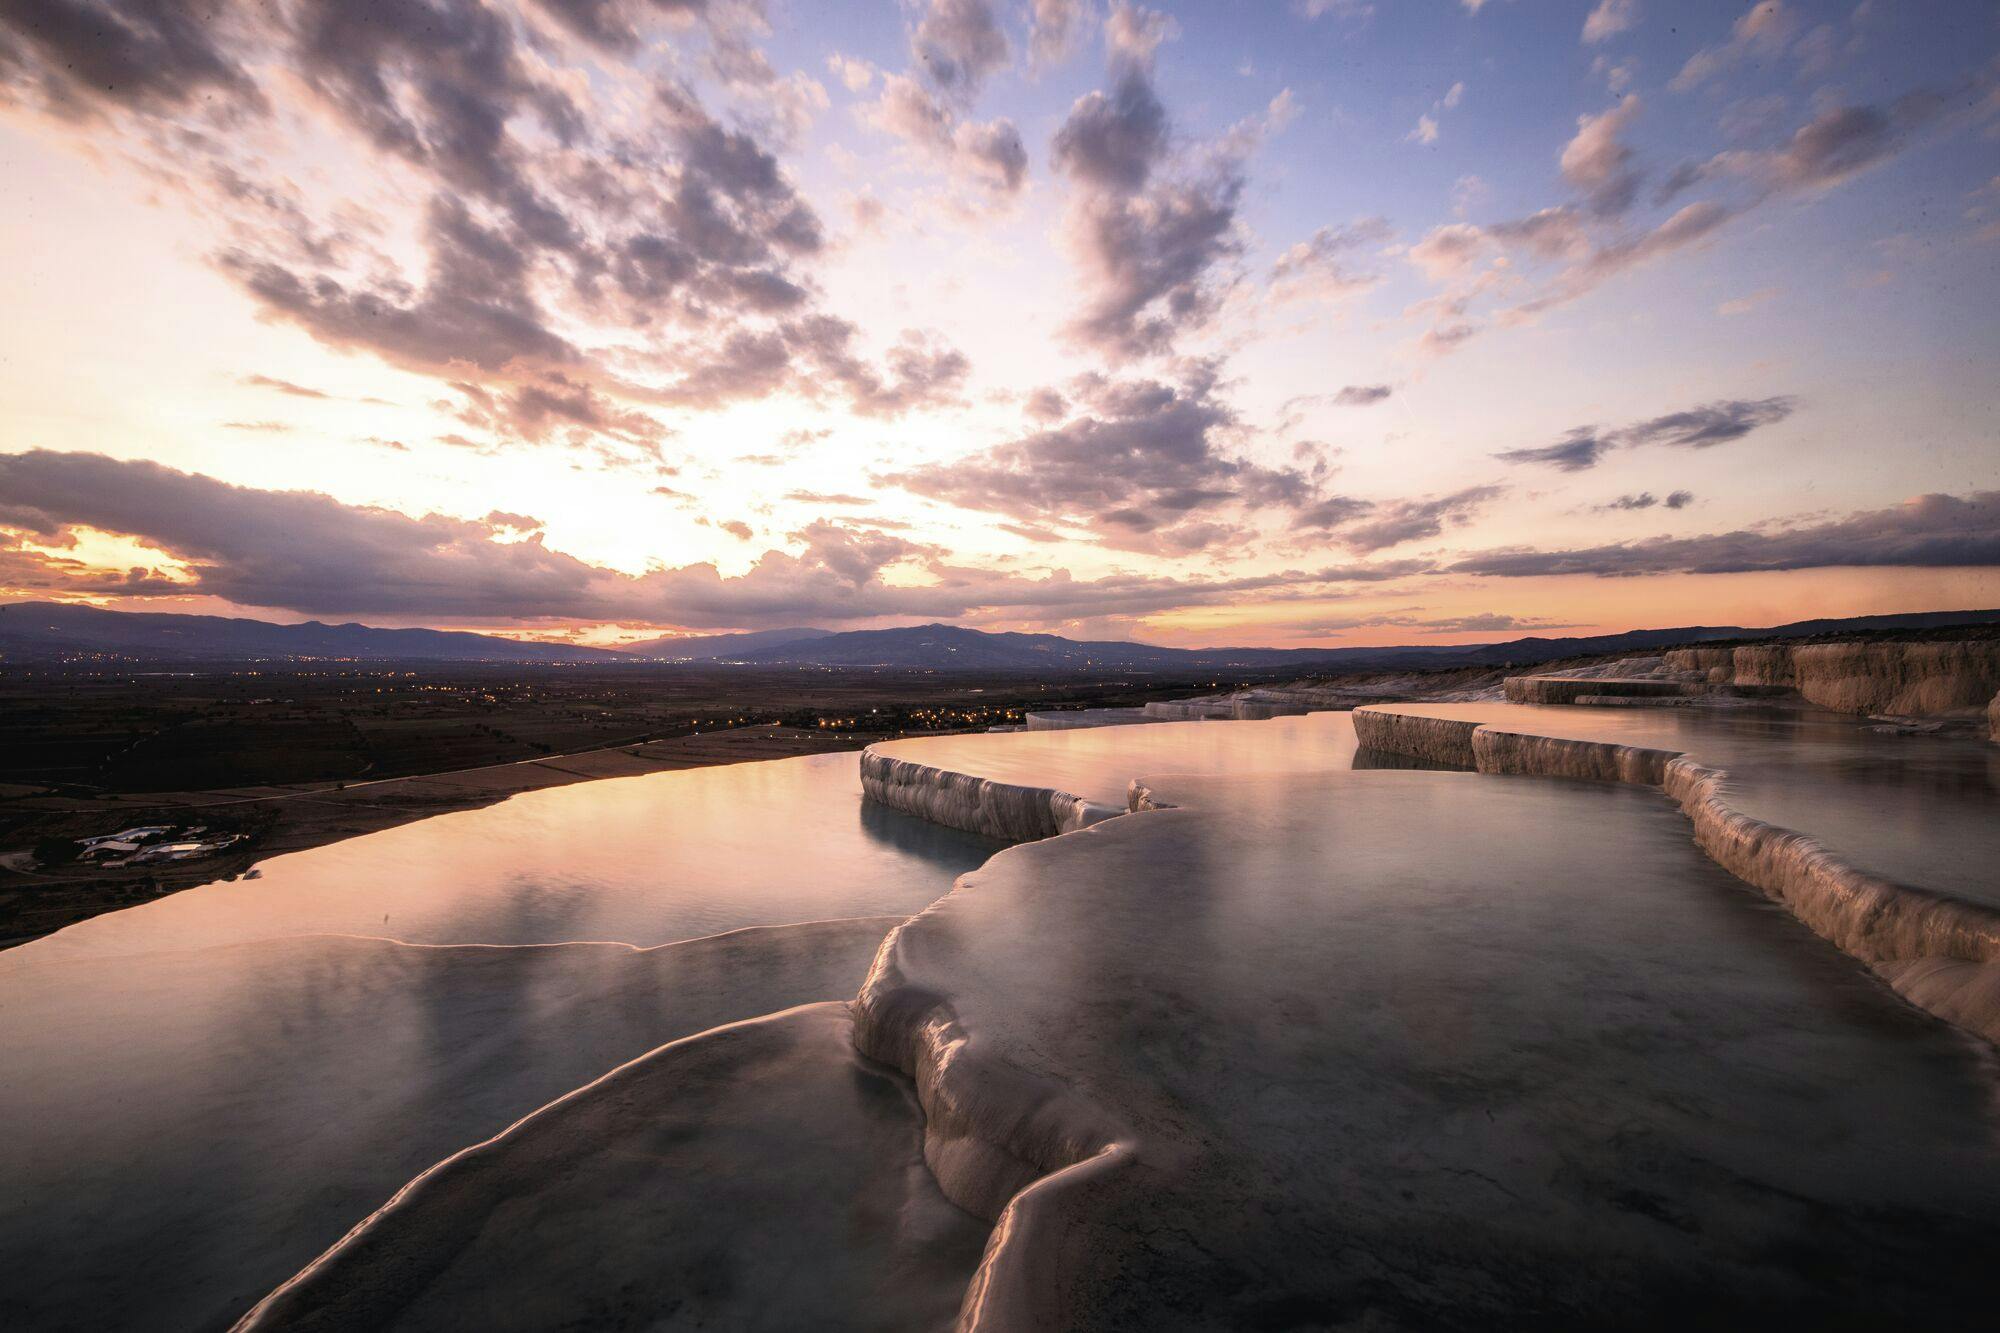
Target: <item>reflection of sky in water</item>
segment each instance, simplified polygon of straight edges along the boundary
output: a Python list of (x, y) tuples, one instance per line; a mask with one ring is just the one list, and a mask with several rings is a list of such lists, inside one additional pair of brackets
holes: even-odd
[(1348, 714), (1322, 713), (1250, 722), (1205, 721), (1122, 726), (1108, 728), (917, 738), (874, 747), (893, 756), (1002, 782), (1054, 788), (1122, 808), (1132, 778), (1156, 779), (1175, 772), (1220, 775), (1337, 770), (1352, 768), (1356, 747)]
[[(91, 921), (0, 956), (0, 1296), (0, 1311), (28, 1313), (32, 1327), (171, 1328), (227, 1323), (430, 1164), (664, 1041), (800, 1003), (853, 996), (888, 926), (933, 901), (999, 845), (862, 802), (852, 753), (726, 766), (552, 789), (267, 861), (259, 879), (209, 885)], [(739, 927), (876, 917), (701, 940)], [(628, 947), (695, 939), (647, 953)]]
[(1726, 798), (1746, 815), (1814, 836), (1858, 865), (1891, 879), (1989, 901), (2000, 901), (2000, 745), (1965, 736), (1903, 736), (1874, 731), (1857, 719), (1824, 712), (1756, 709), (1605, 708), (1485, 704), (1397, 704), (1398, 711), (1478, 720), (1505, 729), (1682, 751), (1727, 771)]
[[(38, 1327), (187, 1326), (232, 1316), (305, 1262), (423, 1166), (667, 1039), (807, 1000), (853, 995), (885, 923), (780, 930), (643, 952), (625, 946), (694, 939), (746, 926), (911, 913), (932, 901), (997, 846), (861, 801), (854, 755), (828, 755), (606, 781), (534, 793), (265, 862), (261, 879), (206, 886), (85, 923), (0, 957), (0, 1251), (0, 1308), (32, 1294)], [(1517, 715), (1558, 732), (1689, 749), (1732, 770), (1736, 798), (1755, 815), (1815, 833), (1884, 869), (1943, 887), (1992, 882), (1997, 747), (1871, 734), (1842, 719), (1471, 706), (1456, 711), (1498, 722)], [(1300, 773), (1357, 766), (1349, 716), (928, 738), (890, 747), (905, 757), (1120, 803), (1131, 777), (1155, 779), (1172, 800), (1188, 774)], [(1387, 920), (1386, 906), (1437, 880), (1424, 830), (1503, 797), (1504, 785), (1471, 778), (1352, 774), (1329, 786), (1395, 781), (1400, 797), (1374, 802), (1367, 838), (1316, 848), (1326, 877), (1374, 872), (1393, 893), (1346, 909), (1349, 928)], [(1301, 856), (1281, 810), (1244, 806), (1242, 868)], [(1653, 833), (1671, 864), (1699, 865), (1682, 822), (1662, 809)], [(1185, 943), (1215, 932), (1220, 921), (1182, 903)], [(1540, 801), (1561, 816), (1564, 784), (1548, 784)], [(1366, 931), (1384, 949), (1402, 937)], [(1218, 853), (1191, 848), (1191, 867)]]
[(360, 934), (424, 943), (541, 943), (595, 939), (650, 946), (746, 926), (918, 910), (944, 892), (957, 874), (982, 862), (998, 844), (864, 803), (859, 792), (856, 755), (841, 753), (594, 782), (518, 795), (496, 806), (434, 818), (264, 862), (259, 879), (213, 884), (81, 924), (20, 950), (40, 957), (101, 955), (308, 933)]

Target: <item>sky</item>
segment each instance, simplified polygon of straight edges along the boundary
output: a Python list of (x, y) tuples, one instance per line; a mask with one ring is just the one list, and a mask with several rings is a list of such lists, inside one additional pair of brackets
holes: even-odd
[(1189, 646), (1433, 643), (2000, 605), (2000, 8), (1980, 0), (1221, 0), (1156, 6), (1083, 0), (0, 0), (0, 595), (153, 610), (452, 627), (608, 644), (683, 632), (950, 622)]

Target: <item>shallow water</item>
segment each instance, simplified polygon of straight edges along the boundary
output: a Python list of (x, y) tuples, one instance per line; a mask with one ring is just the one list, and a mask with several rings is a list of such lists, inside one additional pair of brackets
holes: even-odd
[(1646, 708), (1480, 704), (1395, 704), (1396, 711), (1482, 721), (1501, 729), (1682, 751), (1729, 774), (1722, 793), (1731, 806), (1768, 823), (1812, 835), (1854, 864), (1887, 878), (1988, 902), (2000, 902), (2000, 746), (1971, 737), (1884, 734), (1851, 717), (1813, 710)]
[[(862, 802), (851, 753), (700, 769), (540, 791), (265, 862), (260, 878), (207, 886), (90, 921), (0, 956), (0, 1327), (193, 1329), (227, 1322), (314, 1257), (419, 1170), (664, 1041), (805, 1002), (852, 996), (883, 934), (998, 846)], [(764, 924), (781, 929), (696, 939)]]
[(915, 738), (881, 744), (871, 748), (891, 756), (1004, 783), (1059, 789), (1101, 804), (1123, 808), (1133, 778), (1155, 779), (1176, 772), (1219, 776), (1340, 770), (1354, 767), (1356, 744), (1350, 718), (1346, 713), (1322, 713), (1250, 722), (1220, 721), (1177, 722), (1104, 728)]
[(860, 798), (856, 754), (831, 754), (612, 779), (528, 793), (484, 809), (449, 814), (263, 862), (259, 878), (212, 884), (88, 921), (0, 956), (0, 968), (23, 958), (101, 956), (304, 934), (350, 934), (429, 944), (521, 944), (603, 940), (650, 946), (747, 926), (915, 911), (936, 897), (956, 874), (981, 863), (999, 844), (889, 811)]
[[(1328, 773), (1160, 784), (1172, 808), (1005, 851), (897, 937), (892, 981), (862, 998), (867, 1032), (923, 1032), (937, 1003), (964, 1029), (939, 1095), (1017, 1154), (1036, 1151), (1056, 1123), (1081, 1158), (1115, 1142), (1123, 1155), (1053, 1191), (1009, 1230), (989, 1281), (1020, 1325), (1115, 1329), (1179, 1326), (1177, 1312), (1201, 1310), (1203, 1327), (1759, 1326), (1789, 1317), (1822, 1326), (1946, 1326), (1989, 1303), (1991, 1250), (2000, 1239), (2000, 1147), (1988, 1050), (1910, 1008), (1867, 972), (1699, 854), (1679, 813), (1654, 791), (1612, 784), (1416, 773)], [(985, 1189), (975, 1168), (946, 1188)]]
[[(863, 802), (852, 754), (625, 778), (539, 792), (266, 862), (258, 879), (209, 886), (90, 921), (0, 957), (0, 1326), (193, 1329), (227, 1324), (425, 1167), (661, 1043), (788, 1006), (852, 995), (887, 928), (931, 902), (999, 846)], [(1652, 793), (1523, 780), (1362, 773), (1348, 714), (926, 739), (884, 747), (903, 758), (1121, 805), (1133, 777), (1230, 811), (1212, 845), (1189, 844), (1162, 883), (1190, 886), (1171, 912), (1155, 892), (1133, 911), (1174, 925), (1175, 949), (1222, 949), (1240, 1010), (1279, 955), (1328, 946), (1341, 960), (1301, 961), (1353, 994), (1365, 1023), (1424, 1037), (1417, 1063), (1449, 1056), (1468, 1017), (1510, 1042), (1490, 997), (1513, 985), (1532, 1003), (1526, 1041), (1542, 1042), (1580, 977), (1618, 997), (1653, 988), (1688, 1021), (1678, 1060), (1701, 1048), (1717, 996), (1672, 949), (1712, 952), (1709, 970), (1763, 956), (1766, 986), (1789, 987), (1784, 1032), (1755, 1038), (1765, 1019), (1726, 1025), (1755, 1060), (1782, 1057), (1810, 1103), (1861, 1095), (1819, 1086), (1824, 1068), (1871, 1069), (1912, 1086), (1883, 1093), (1883, 1116), (1945, 1121), (1986, 1180), (1985, 1079), (1944, 1051), (1954, 1041), (1694, 853), (1681, 818)], [(1971, 880), (1999, 861), (1991, 827), (1964, 827), (1995, 791), (1987, 754), (1930, 738), (1877, 737), (1841, 720), (1469, 706), (1487, 721), (1518, 711), (1576, 734), (1691, 750), (1731, 771), (1750, 811), (1915, 869)], [(1048, 917), (1007, 994), (1061, 996), (1061, 981), (1040, 972), (1073, 958), (1141, 996), (1169, 994), (1122, 950), (1117, 922), (1073, 928)], [(1618, 930), (1595, 945), (1562, 920), (1541, 855), (1573, 888), (1616, 897)], [(1703, 917), (1718, 940), (1685, 939), (1687, 908), (1674, 909), (1678, 946), (1648, 944), (1659, 897), (1739, 894)], [(1188, 1029), (1192, 1006), (1147, 1029), (1142, 1055), (1228, 1039)], [(1376, 1053), (1340, 1050), (1353, 1067), (1330, 1080), (1360, 1093), (1396, 1075)], [(1470, 958), (1489, 974), (1456, 1000), (1433, 982)], [(1548, 1055), (1551, 1078), (1591, 1047), (1563, 1037)], [(1367, 1096), (1345, 1114), (1356, 1142), (1372, 1142)], [(1274, 1020), (1287, 1030), (1336, 1000), (1323, 995)], [(1490, 875), (1484, 845), (1527, 867)], [(1583, 974), (1549, 961), (1589, 945)], [(1862, 1099), (1838, 1123), (1874, 1114)]]

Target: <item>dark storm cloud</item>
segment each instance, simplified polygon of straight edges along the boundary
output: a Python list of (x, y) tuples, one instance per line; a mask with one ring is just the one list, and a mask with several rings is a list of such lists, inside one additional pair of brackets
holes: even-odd
[(1886, 509), (1859, 512), (1840, 520), (1682, 538), (1659, 537), (1635, 542), (1566, 550), (1497, 550), (1475, 553), (1448, 566), (1448, 572), (1514, 577), (1566, 574), (1617, 576), (1662, 573), (1727, 573), (1833, 567), (1989, 567), (2000, 565), (2000, 490), (1961, 495), (1929, 494)]
[(1618, 448), (1654, 445), (1703, 449), (1741, 439), (1760, 428), (1783, 421), (1797, 409), (1799, 400), (1788, 395), (1755, 400), (1720, 400), (1609, 431), (1590, 426), (1574, 428), (1555, 444), (1502, 451), (1493, 456), (1509, 463), (1546, 465), (1563, 471), (1584, 471), (1596, 466), (1607, 452)]
[[(529, 516), (497, 512), (477, 521), (349, 505), (319, 493), (258, 490), (142, 462), (121, 461), (98, 455), (37, 451), (0, 457), (0, 530), (0, 563), (12, 585), (73, 594), (216, 596), (245, 606), (279, 608), (307, 614), (534, 620), (543, 618), (699, 627), (772, 626), (807, 619), (954, 618), (977, 612), (1004, 612), (1017, 617), (1139, 613), (1228, 602), (1252, 591), (1281, 596), (1321, 595), (1332, 585), (1394, 579), (1429, 568), (1418, 562), (1328, 567), (1226, 579), (1189, 580), (1133, 575), (1078, 581), (1062, 570), (1037, 579), (950, 564), (940, 548), (910, 541), (875, 525), (818, 521), (791, 535), (800, 553), (768, 550), (740, 577), (724, 578), (708, 563), (630, 576), (549, 549)], [(77, 526), (128, 536), (166, 553), (189, 568), (185, 581), (148, 570), (108, 571), (23, 548), (22, 533), (45, 545), (63, 545)], [(930, 581), (922, 585), (887, 584), (882, 571), (905, 561), (921, 566)]]

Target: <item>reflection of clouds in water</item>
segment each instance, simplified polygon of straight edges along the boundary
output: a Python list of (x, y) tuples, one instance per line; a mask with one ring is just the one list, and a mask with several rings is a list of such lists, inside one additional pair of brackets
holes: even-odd
[(650, 946), (753, 925), (916, 911), (936, 899), (955, 875), (985, 861), (993, 845), (860, 805), (857, 755), (839, 754), (672, 772), (527, 793), (484, 809), (454, 813), (268, 861), (261, 880), (212, 884), (96, 919), (27, 947), (42, 956), (97, 956), (321, 932), (382, 937), (427, 944), (524, 944), (598, 939)]
[(893, 916), (764, 930), (641, 951), (621, 944), (437, 948), (346, 936), (305, 936), (194, 950), (28, 966), (17, 949), (0, 957), (0, 1064), (13, 1082), (0, 1103), (0, 1227), (0, 1306), (35, 1327), (220, 1327), (308, 1262), (422, 1169), (662, 1043), (764, 1012), (853, 994)]

